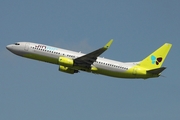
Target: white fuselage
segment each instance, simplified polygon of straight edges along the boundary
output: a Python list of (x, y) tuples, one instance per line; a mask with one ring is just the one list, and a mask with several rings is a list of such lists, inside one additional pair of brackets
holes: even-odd
[[(36, 43), (26, 42), (18, 42), (19, 45), (8, 45), (7, 48), (8, 49), (15, 54), (21, 56), (33, 59), (51, 63), (59, 65), (58, 60), (60, 56), (61, 56), (73, 59), (77, 58), (86, 54), (84, 54), (80, 52), (76, 52), (59, 48), (54, 47)], [(127, 70), (133, 66), (134, 66), (139, 62), (129, 63), (125, 63), (108, 59), (104, 58), (98, 57), (96, 61), (91, 65), (95, 67), (100, 70), (98, 71), (87, 71), (99, 74), (103, 74), (108, 76), (119, 77), (124, 77), (120, 74), (126, 72)], [(82, 68), (81, 70), (85, 71), (87, 70)], [(114, 73), (116, 74), (111, 74)], [(105, 70), (105, 74), (104, 72)]]

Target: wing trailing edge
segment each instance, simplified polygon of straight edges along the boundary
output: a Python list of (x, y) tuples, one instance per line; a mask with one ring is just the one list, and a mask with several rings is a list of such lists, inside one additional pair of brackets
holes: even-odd
[(79, 57), (75, 59), (74, 58), (74, 62), (75, 62), (77, 66), (85, 67), (89, 67), (90, 68), (94, 61), (95, 62), (97, 58), (98, 57), (110, 47), (113, 41), (113, 39), (111, 39), (106, 45), (98, 49), (83, 56)]

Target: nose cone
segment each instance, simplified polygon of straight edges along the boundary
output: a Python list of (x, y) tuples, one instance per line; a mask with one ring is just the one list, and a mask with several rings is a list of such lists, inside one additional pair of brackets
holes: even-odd
[(13, 45), (7, 45), (6, 47), (9, 51), (13, 52)]
[(9, 51), (11, 49), (11, 45), (7, 45), (6, 47)]
[(11, 52), (17, 55), (21, 55), (20, 56), (24, 55), (24, 46), (20, 45), (20, 43), (14, 43), (16, 44), (11, 44), (6, 46), (7, 49)]

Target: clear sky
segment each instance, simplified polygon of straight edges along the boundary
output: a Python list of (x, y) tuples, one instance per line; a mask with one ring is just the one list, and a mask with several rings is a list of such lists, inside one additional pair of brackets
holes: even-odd
[[(141, 0), (105, 0), (99, 1), (91, 0), (88, 2), (84, 0), (0, 0), (0, 82), (0, 120), (121, 120), (140, 120), (144, 119), (149, 120), (180, 120), (180, 88), (179, 63), (180, 59), (179, 55), (180, 47), (180, 0), (149, 1)], [(54, 65), (24, 58), (14, 55), (6, 49), (6, 45), (20, 41), (27, 41), (45, 44), (63, 48), (87, 53), (103, 46), (112, 38), (114, 39), (112, 46), (101, 56), (121, 61), (140, 61), (156, 49), (166, 42), (171, 42), (173, 46), (164, 64), (167, 68), (162, 74), (166, 77), (161, 77), (153, 79), (143, 80), (135, 80), (116, 78), (82, 72), (72, 75), (64, 73), (58, 71), (58, 65)]]

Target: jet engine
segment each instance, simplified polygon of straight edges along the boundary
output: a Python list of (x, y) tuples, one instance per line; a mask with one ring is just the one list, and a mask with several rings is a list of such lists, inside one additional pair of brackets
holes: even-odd
[(80, 71), (76, 70), (63, 66), (60, 65), (59, 67), (59, 71), (71, 74), (78, 73)]
[(65, 57), (59, 57), (59, 60), (58, 61), (61, 66), (72, 67), (74, 63), (73, 59)]

